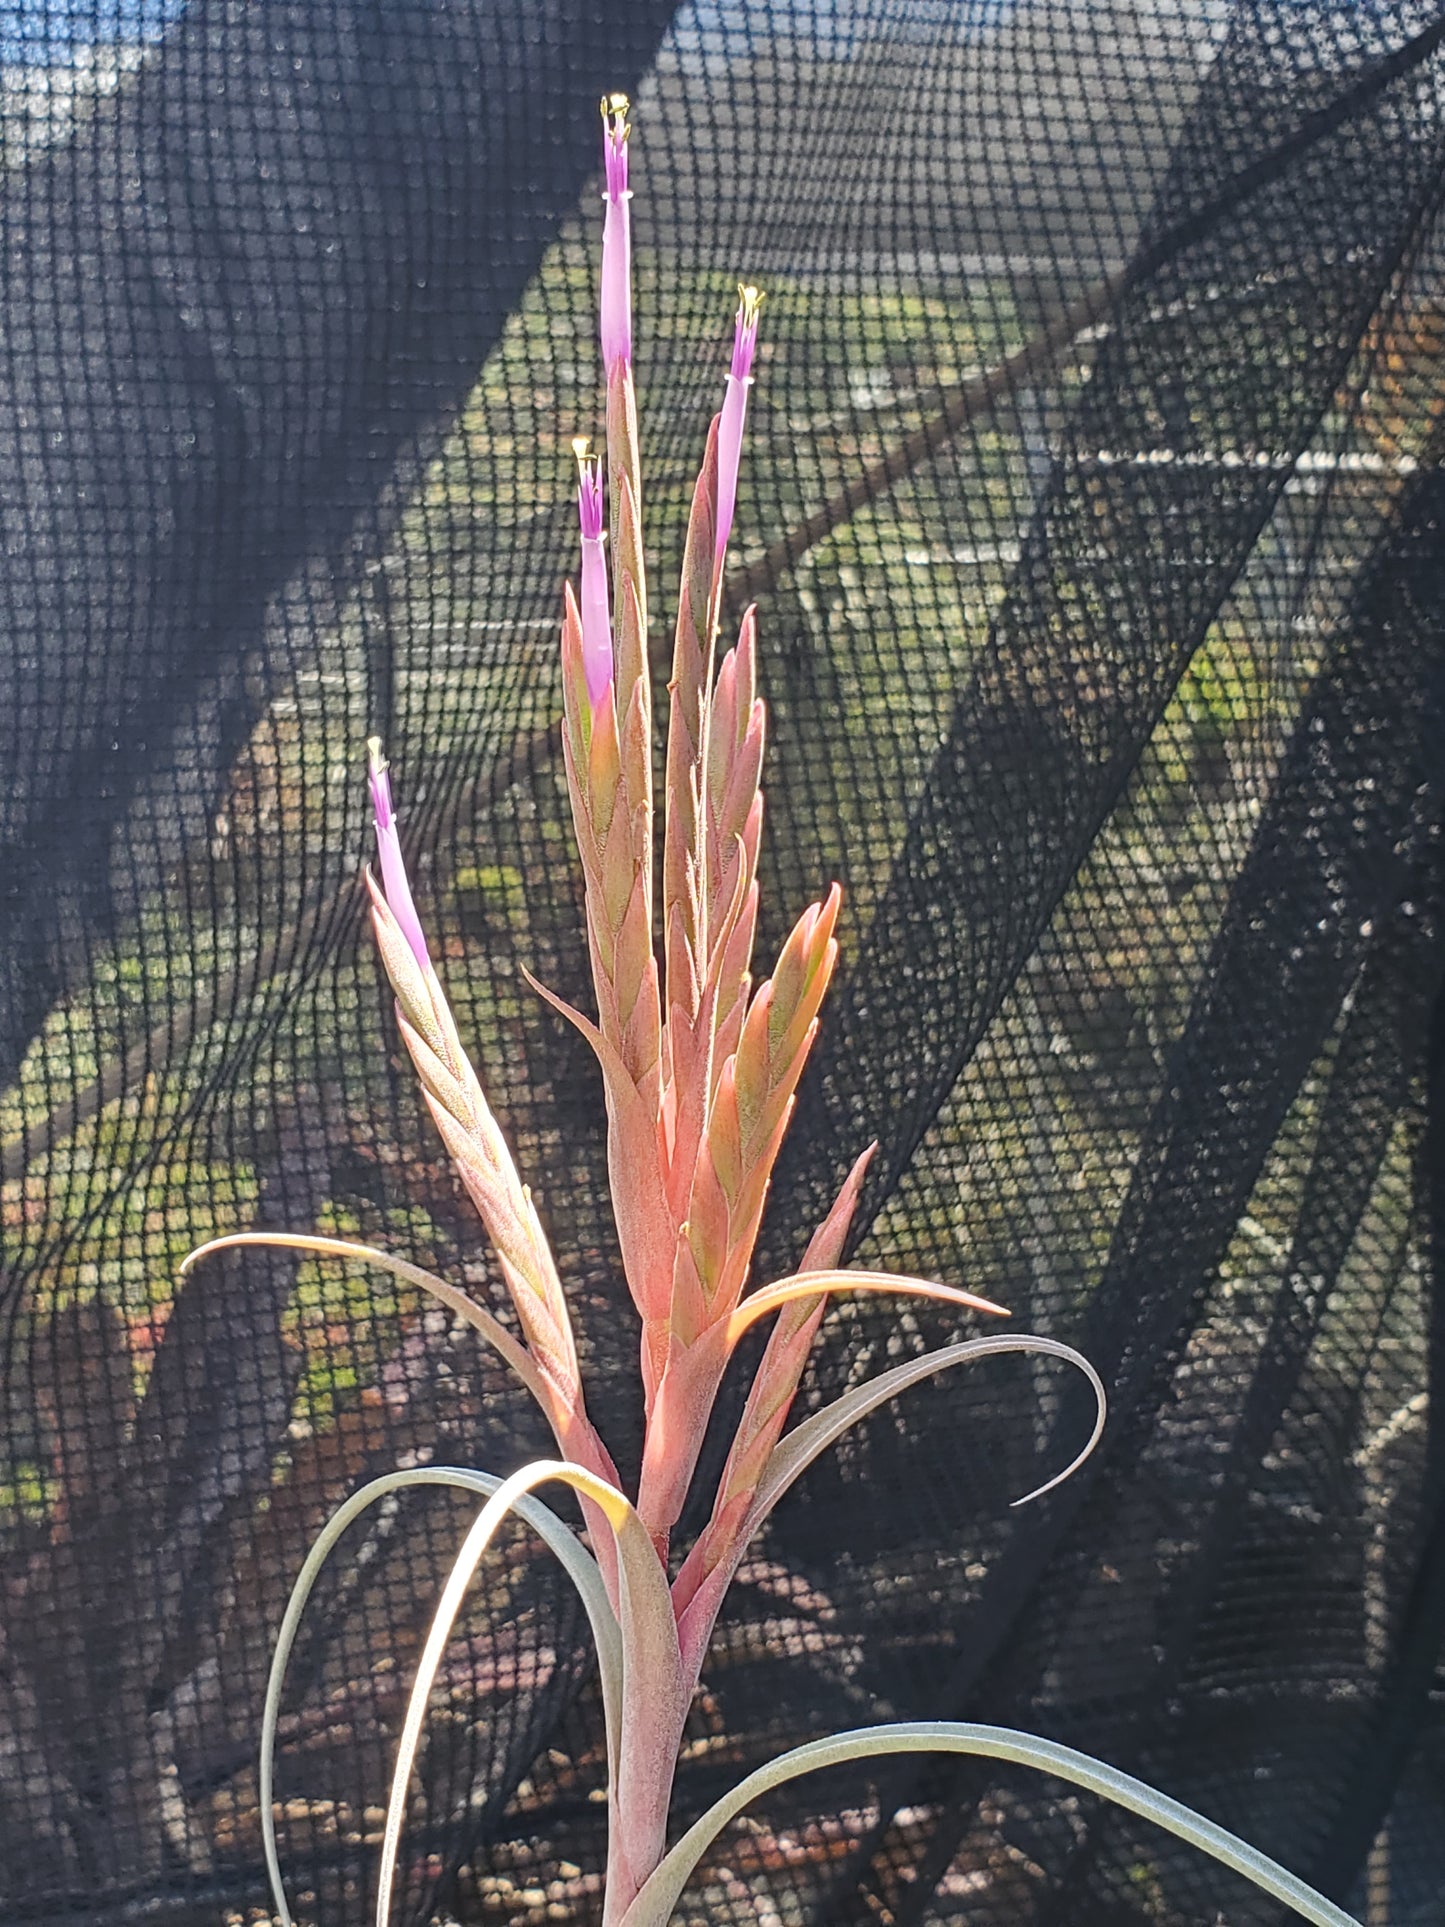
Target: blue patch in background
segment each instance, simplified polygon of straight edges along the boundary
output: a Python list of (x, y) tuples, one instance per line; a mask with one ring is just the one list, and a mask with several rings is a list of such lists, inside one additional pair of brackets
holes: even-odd
[(73, 63), (84, 49), (153, 41), (184, 11), (186, 0), (0, 0), (0, 64), (42, 66)]

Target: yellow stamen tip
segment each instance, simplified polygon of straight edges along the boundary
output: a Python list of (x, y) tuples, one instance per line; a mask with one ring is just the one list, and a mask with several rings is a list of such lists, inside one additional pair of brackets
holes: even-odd
[(750, 325), (757, 319), (758, 311), (765, 296), (763, 291), (755, 286), (739, 283), (738, 291), (745, 324)]
[(589, 458), (590, 440), (586, 437), (574, 437), (571, 443), (572, 452), (580, 467)]

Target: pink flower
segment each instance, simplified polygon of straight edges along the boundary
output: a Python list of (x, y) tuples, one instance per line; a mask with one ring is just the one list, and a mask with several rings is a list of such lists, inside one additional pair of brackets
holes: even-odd
[(747, 404), (747, 392), (752, 382), (751, 372), (756, 346), (759, 309), (763, 296), (755, 287), (739, 285), (740, 304), (736, 316), (733, 354), (718, 430), (718, 477), (715, 552), (715, 567), (721, 567), (732, 525)]
[(629, 101), (625, 95), (616, 92), (602, 99), (606, 185), (601, 279), (600, 340), (605, 371), (609, 381), (617, 362), (631, 363), (632, 351), (630, 216), (628, 178)]
[(426, 942), (415, 908), (401, 850), (392, 803), (388, 770), (379, 737), (368, 738), (369, 775), (383, 892), (388, 906), (421, 967), (425, 969), (430, 965)]
[(582, 554), (580, 607), (584, 669), (590, 703), (595, 711), (613, 678), (613, 654), (607, 570), (603, 550), (603, 495), (600, 458), (589, 456), (587, 439), (578, 437), (572, 444), (579, 471), (578, 502)]

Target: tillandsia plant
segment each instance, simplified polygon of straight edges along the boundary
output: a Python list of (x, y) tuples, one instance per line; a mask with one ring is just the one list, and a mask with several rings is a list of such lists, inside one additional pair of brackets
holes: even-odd
[[(1206, 1848), (1314, 1921), (1338, 1927), (1349, 1918), (1251, 1848), (1143, 1785), (1060, 1745), (995, 1728), (941, 1723), (863, 1729), (805, 1745), (746, 1778), (668, 1851), (666, 1822), (683, 1729), (726, 1589), (775, 1505), (815, 1458), (855, 1422), (925, 1378), (960, 1364), (1012, 1351), (1056, 1356), (1085, 1374), (1097, 1399), (1092, 1437), (1044, 1492), (1088, 1457), (1104, 1426), (1104, 1386), (1082, 1355), (1053, 1338), (1011, 1333), (947, 1343), (885, 1371), (784, 1430), (828, 1298), (842, 1292), (896, 1293), (987, 1316), (1003, 1308), (943, 1282), (839, 1267), (871, 1150), (862, 1151), (790, 1277), (748, 1290), (763, 1206), (837, 955), (838, 888), (802, 912), (766, 980), (753, 981), (766, 712), (757, 692), (757, 627), (749, 609), (734, 646), (717, 662), (723, 587), (762, 298), (742, 287), (725, 390), (692, 498), (675, 624), (659, 863), (654, 846), (653, 737), (637, 409), (633, 382), (627, 100), (603, 100), (605, 180), (599, 341), (606, 380), (605, 463), (576, 441), (581, 590), (566, 586), (561, 626), (562, 746), (581, 867), (596, 1017), (534, 986), (586, 1036), (599, 1062), (606, 1103), (609, 1175), (623, 1274), (639, 1319), (646, 1434), (633, 1498), (589, 1416), (566, 1297), (533, 1195), (520, 1177), (457, 1032), (408, 883), (381, 744), (371, 741), (370, 774), (380, 877), (365, 872), (376, 941), (426, 1103), (494, 1246), (520, 1335), (467, 1293), (394, 1255), (341, 1240), (292, 1233), (241, 1233), (204, 1247), (270, 1242), (381, 1266), (439, 1298), (503, 1358), (546, 1415), (560, 1454), (501, 1479), (461, 1468), (414, 1467), (371, 1482), (337, 1511), (305, 1561), (280, 1630), (263, 1719), (259, 1802), (277, 1913), (290, 1923), (275, 1848), (272, 1763), (283, 1675), (315, 1576), (349, 1525), (377, 1500), (410, 1484), (447, 1485), (486, 1497), (446, 1582), (416, 1673), (402, 1732), (381, 1848), (377, 1926), (388, 1923), (408, 1788), (431, 1690), (466, 1589), (493, 1536), (511, 1512), (538, 1530), (578, 1587), (596, 1640), (606, 1727), (609, 1838), (604, 1927), (662, 1927), (708, 1844), (753, 1795), (812, 1768), (905, 1750), (973, 1752), (1034, 1765), (1122, 1803)], [(725, 1371), (745, 1331), (774, 1320), (702, 1531), (678, 1563), (670, 1546)], [(532, 1494), (552, 1482), (576, 1492), (591, 1549)]]

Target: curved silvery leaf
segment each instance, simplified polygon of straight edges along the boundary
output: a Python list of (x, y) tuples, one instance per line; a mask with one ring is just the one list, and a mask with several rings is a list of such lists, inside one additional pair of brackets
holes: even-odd
[(1107, 1414), (1107, 1394), (1098, 1372), (1083, 1355), (1063, 1342), (1030, 1333), (972, 1339), (934, 1349), (886, 1371), (846, 1393), (800, 1423), (775, 1446), (735, 1537), (711, 1565), (702, 1538), (673, 1583), (673, 1597), (684, 1658), (700, 1660), (721, 1602), (746, 1549), (780, 1499), (814, 1460), (860, 1419), (919, 1382), (953, 1366), (991, 1356), (1019, 1353), (1057, 1357), (1081, 1371), (1095, 1393), (1097, 1415), (1088, 1440), (1062, 1470), (1012, 1505), (1029, 1503), (1071, 1477), (1092, 1454), (1103, 1432)]
[(802, 1300), (851, 1293), (924, 1298), (965, 1309), (1007, 1318), (1009, 1309), (966, 1290), (908, 1274), (849, 1268), (832, 1268), (796, 1273), (761, 1288), (742, 1298), (725, 1322), (723, 1342), (729, 1355), (752, 1324), (787, 1305)]
[(1227, 1866), (1315, 1927), (1360, 1927), (1354, 1918), (1242, 1839), (1140, 1781), (1070, 1747), (1010, 1729), (968, 1723), (920, 1722), (851, 1730), (791, 1750), (746, 1777), (694, 1824), (665, 1856), (624, 1915), (620, 1927), (665, 1927), (693, 1870), (718, 1835), (756, 1796), (804, 1774), (856, 1760), (906, 1753), (953, 1753), (995, 1759), (1047, 1772), (1149, 1820)]
[(1096, 1398), (1095, 1421), (1087, 1441), (1065, 1467), (1031, 1492), (1010, 1503), (1015, 1507), (1030, 1503), (1069, 1479), (1093, 1453), (1103, 1433), (1107, 1414), (1107, 1393), (1097, 1370), (1084, 1355), (1062, 1341), (1034, 1334), (1012, 1334), (961, 1341), (908, 1360), (844, 1394), (794, 1428), (776, 1447), (760, 1482), (755, 1505), (770, 1510), (806, 1466), (862, 1416), (919, 1381), (964, 1360), (1014, 1353), (1055, 1357), (1075, 1366), (1088, 1380)]
[[(342, 1535), (371, 1506), (399, 1490), (420, 1485), (469, 1491), (488, 1499), (500, 1491), (505, 1481), (470, 1469), (430, 1466), (402, 1469), (377, 1478), (355, 1493), (335, 1512), (310, 1549), (288, 1601), (273, 1654), (262, 1720), (258, 1793), (267, 1874), (280, 1927), (292, 1927), (279, 1863), (274, 1816), (274, 1755), (282, 1689), (289, 1660), (307, 1602), (324, 1565)], [(590, 1624), (599, 1659), (610, 1771), (615, 1764), (622, 1705), (621, 1633), (596, 1562), (564, 1522), (538, 1499), (523, 1496), (513, 1502), (516, 1511), (557, 1556), (579, 1593)]]
[(463, 1290), (409, 1262), (380, 1249), (357, 1242), (310, 1234), (263, 1231), (228, 1233), (196, 1248), (180, 1263), (181, 1276), (202, 1259), (221, 1250), (249, 1246), (294, 1249), (321, 1256), (336, 1256), (370, 1264), (426, 1291), (474, 1328), (510, 1367), (550, 1419), (551, 1410), (538, 1368), (521, 1343), (488, 1311)]
[[(291, 1249), (354, 1260), (385, 1270), (429, 1293), (471, 1326), (507, 1363), (545, 1415), (561, 1453), (610, 1484), (620, 1483), (615, 1465), (581, 1405), (580, 1388), (562, 1381), (545, 1359), (541, 1363), (493, 1314), (462, 1289), (386, 1251), (357, 1242), (307, 1233), (256, 1231), (223, 1235), (195, 1249), (181, 1262), (181, 1276), (200, 1259), (222, 1249), (251, 1246)], [(610, 1594), (616, 1581), (610, 1546), (602, 1518), (592, 1516), (590, 1499), (583, 1498), (587, 1526), (602, 1549), (600, 1564)], [(532, 1211), (530, 1195), (523, 1189), (526, 1210)]]
[[(593, 1504), (611, 1530), (617, 1558), (619, 1608), (616, 1620), (621, 1677), (615, 1726), (609, 1719), (609, 1778), (619, 1800), (660, 1789), (663, 1825), (677, 1747), (670, 1720), (658, 1718), (659, 1706), (678, 1707), (678, 1725), (689, 1695), (681, 1675), (675, 1626), (666, 1577), (645, 1527), (625, 1495), (594, 1474), (562, 1460), (534, 1461), (498, 1484), (466, 1536), (444, 1587), (419, 1662), (401, 1734), (380, 1854), (376, 1917), (377, 1927), (387, 1927), (407, 1792), (434, 1679), (468, 1587), (491, 1542), (512, 1511), (526, 1516), (527, 1496), (534, 1487), (557, 1480)], [(659, 1741), (671, 1744), (671, 1754), (661, 1758)], [(660, 1833), (651, 1866), (664, 1844)]]
[(694, 1338), (671, 1338), (666, 1364), (649, 1417), (639, 1484), (638, 1508), (651, 1528), (665, 1534), (680, 1516), (727, 1363), (742, 1336), (755, 1323), (799, 1302), (822, 1302), (837, 1294), (854, 1293), (925, 1299), (962, 1309), (1008, 1316), (1007, 1309), (961, 1289), (906, 1274), (835, 1268), (797, 1273), (748, 1295), (731, 1312), (724, 1307)]

